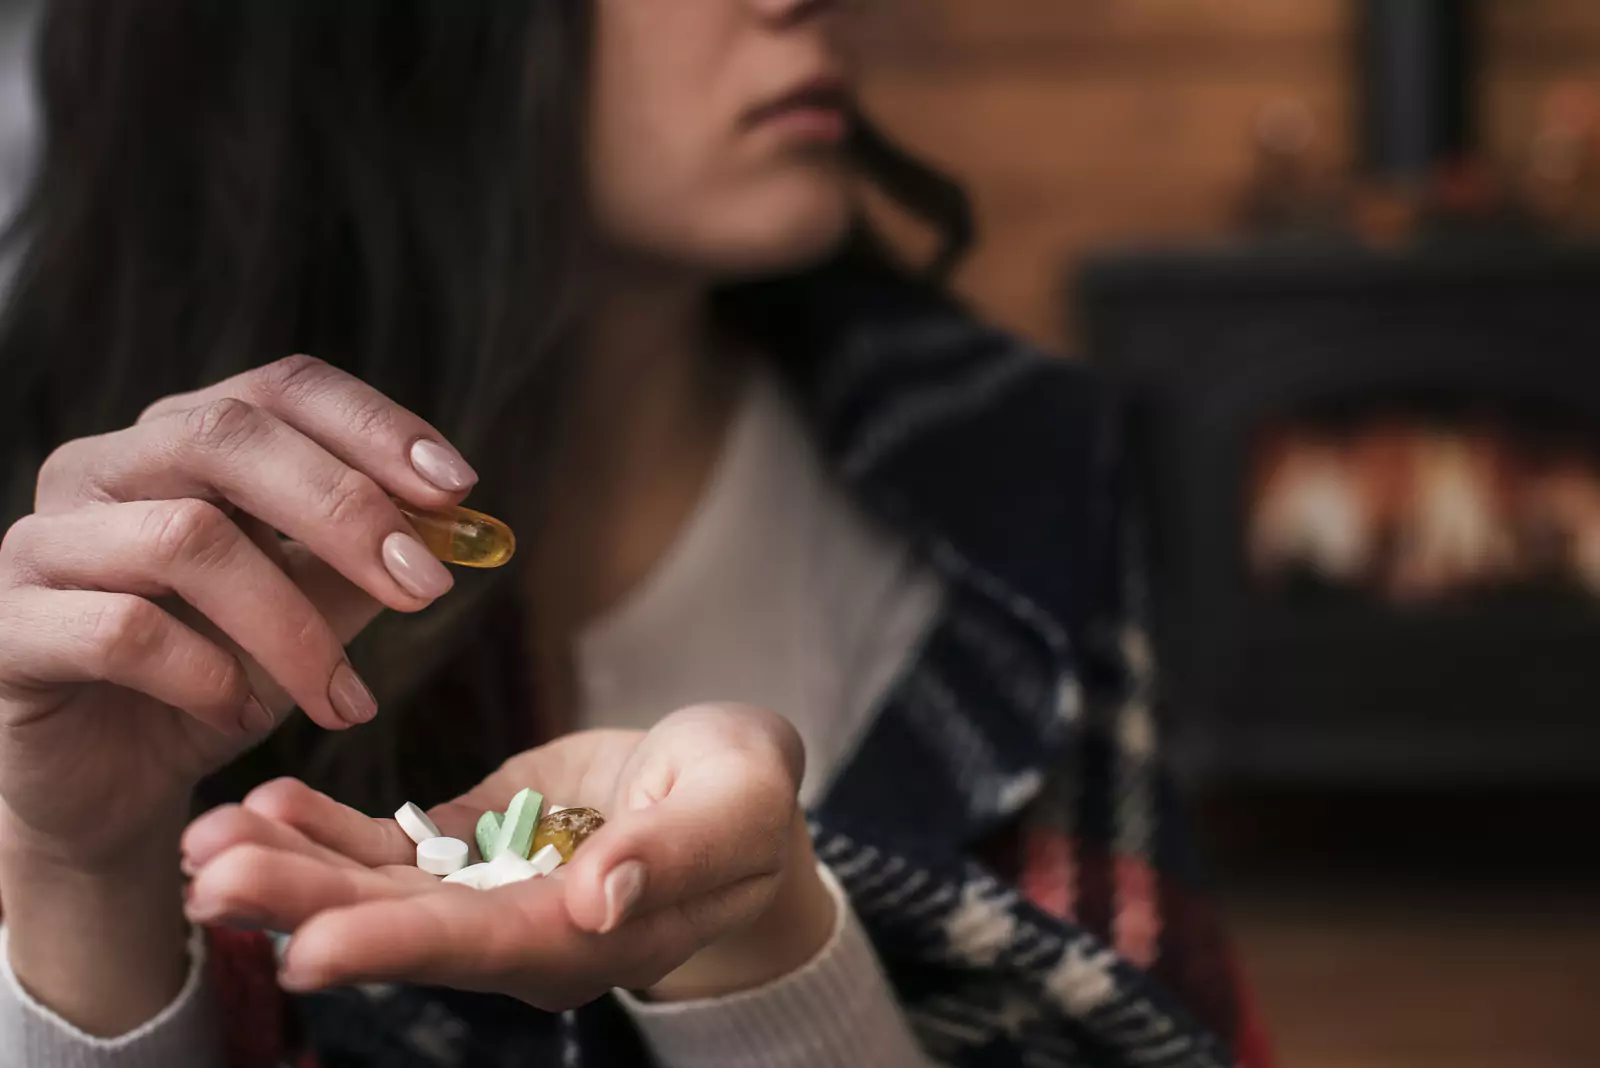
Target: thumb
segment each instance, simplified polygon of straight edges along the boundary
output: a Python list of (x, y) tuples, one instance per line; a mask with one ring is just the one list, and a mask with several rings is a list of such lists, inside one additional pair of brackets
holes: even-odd
[(567, 909), (578, 928), (603, 933), (615, 929), (632, 916), (689, 903), (745, 883), (771, 881), (782, 869), (797, 808), (792, 780), (780, 769), (769, 769), (730, 753), (698, 764), (689, 772), (678, 777), (663, 800), (620, 812), (576, 854), (565, 875)]

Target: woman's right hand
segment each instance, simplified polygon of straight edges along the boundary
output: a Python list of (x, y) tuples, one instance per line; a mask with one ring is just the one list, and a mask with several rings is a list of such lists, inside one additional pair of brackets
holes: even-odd
[(329, 730), (364, 722), (377, 712), (371, 693), (345, 658), (344, 645), (383, 608), (417, 611), (450, 588), (450, 574), (419, 542), (389, 495), (431, 508), (459, 501), (477, 476), (433, 427), (360, 381), (319, 361), (297, 355), (208, 388), (160, 400), (127, 429), (67, 443), (52, 454), (39, 473), (35, 512), (12, 527), (0, 545), (0, 869), (37, 862), (72, 871), (112, 870), (129, 851), (175, 848), (190, 793), (199, 780), (260, 739), (295, 705)]

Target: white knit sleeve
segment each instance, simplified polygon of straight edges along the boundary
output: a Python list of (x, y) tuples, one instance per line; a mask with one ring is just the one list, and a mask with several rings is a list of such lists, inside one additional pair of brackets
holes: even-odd
[(826, 947), (802, 968), (763, 987), (721, 998), (671, 1003), (647, 1003), (621, 990), (616, 992), (663, 1068), (857, 1068), (927, 1068), (934, 1063), (919, 1048), (873, 949), (841, 886), (825, 864), (818, 869), (836, 902), (837, 925)]
[(9, 958), (8, 930), (0, 925), (0, 1068), (174, 1068), (222, 1068), (223, 1058), (216, 1008), (205, 980), (205, 941), (202, 930), (196, 927), (189, 942), (190, 966), (188, 976), (176, 999), (152, 1019), (131, 1032), (112, 1038), (98, 1038), (81, 1031), (29, 995), (13, 972)]

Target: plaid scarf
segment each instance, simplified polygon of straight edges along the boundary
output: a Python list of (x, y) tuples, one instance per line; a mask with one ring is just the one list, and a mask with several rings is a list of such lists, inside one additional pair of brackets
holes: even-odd
[[(844, 884), (919, 1038), (935, 1061), (962, 1068), (991, 1065), (1264, 1068), (1269, 1058), (1223, 934), (1200, 893), (1175, 794), (1161, 767), (1155, 671), (1144, 625), (1137, 533), (1130, 518), (1118, 404), (1089, 372), (981, 325), (942, 299), (889, 279), (851, 278), (789, 288), (774, 309), (787, 327), (778, 354), (825, 457), (859, 505), (903, 534), (941, 573), (948, 595), (930, 636), (886, 695), (861, 743), (811, 817), (818, 854)], [(258, 936), (212, 932), (214, 983), (227, 1013), (231, 1060), (241, 1068), (282, 1064), (336, 1068), (441, 1068), (456, 1065), (648, 1066), (653, 1061), (621, 1008), (609, 997), (578, 1011), (549, 1015), (508, 999), (393, 985), (283, 1000), (272, 983), (271, 950)]]

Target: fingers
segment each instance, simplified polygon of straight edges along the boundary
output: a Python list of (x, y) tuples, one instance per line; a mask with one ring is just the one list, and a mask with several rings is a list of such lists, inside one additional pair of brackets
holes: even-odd
[(746, 881), (773, 877), (782, 869), (796, 812), (794, 786), (786, 775), (775, 773), (767, 761), (736, 750), (697, 761), (691, 774), (677, 775), (664, 799), (647, 807), (614, 813), (605, 827), (578, 851), (568, 869), (566, 901), (574, 923), (587, 931), (613, 931), (630, 917), (656, 909), (683, 905)]
[(256, 845), (284, 852), (302, 855), (337, 868), (358, 869), (363, 867), (356, 860), (320, 845), (286, 824), (239, 805), (222, 805), (196, 818), (185, 831), (180, 842), (183, 868), (190, 873), (197, 872), (227, 850), (244, 845)]
[(68, 683), (104, 682), (143, 693), (230, 735), (260, 730), (267, 713), (249, 697), (245, 672), (239, 661), (144, 598), (125, 594), (70, 590), (48, 591), (27, 588), (10, 594), (0, 615), (0, 675), (7, 684), (20, 688)]
[(644, 915), (605, 936), (580, 930), (570, 923), (556, 881), (535, 879), (488, 891), (442, 885), (434, 892), (370, 901), (320, 913), (298, 929), (288, 951), (281, 979), (288, 990), (310, 990), (362, 982), (401, 981), (508, 994), (550, 1011), (574, 1007), (618, 985), (643, 990), (682, 964), (699, 944), (698, 934), (675, 909)]
[(543, 916), (548, 937), (560, 941), (561, 911), (558, 893), (516, 896), (542, 898), (535, 903), (508, 907), (509, 888), (486, 892), (440, 885), (440, 892), (330, 913), (311, 919), (297, 935), (286, 960), (282, 979), (289, 989), (311, 989), (365, 979), (404, 978), (412, 982), (439, 983), (473, 989), (489, 989), (493, 980), (521, 968), (532, 950), (531, 929)]
[(331, 910), (308, 921), (296, 934), (285, 960), (281, 980), (288, 990), (307, 990), (364, 982), (393, 980), (513, 994), (548, 1008), (550, 996), (572, 1005), (590, 1000), (619, 980), (619, 973), (635, 972), (639, 958), (672, 959), (687, 947), (687, 938), (667, 932), (629, 930), (607, 938), (579, 931), (568, 922), (557, 883), (537, 879), (485, 892), (442, 885), (437, 892)]
[(382, 486), (361, 470), (347, 465), (310, 438), (267, 411), (233, 398), (224, 398), (106, 435), (69, 442), (49, 457), (40, 475), (37, 511), (46, 514), (76, 509), (86, 501), (197, 498), (226, 501), (299, 541), (379, 602), (397, 610), (416, 611), (447, 591), (452, 583), (448, 570), (428, 553)]
[(427, 506), (447, 503), (469, 490), (477, 480), (476, 474), (436, 428), (360, 380), (311, 356), (295, 355), (197, 391), (165, 398), (146, 410), (139, 421), (151, 421), (227, 398), (240, 398), (291, 425), (349, 465), (367, 473), (389, 491)]
[(175, 594), (191, 605), (256, 662), (315, 722), (333, 729), (366, 721), (376, 709), (347, 663), (340, 638), (306, 596), (249, 535), (212, 504), (194, 498), (92, 506), (57, 515), (31, 516), (19, 521), (7, 537), (4, 552), (15, 573), (44, 587), (85, 588), (150, 597)]
[(257, 787), (244, 798), (243, 808), (292, 828), (309, 840), (367, 867), (415, 863), (415, 843), (391, 820), (374, 819), (292, 778), (280, 778)]
[[(281, 777), (254, 789), (242, 802), (246, 809), (292, 828), (308, 840), (366, 866), (415, 865), (416, 845), (392, 819), (374, 819), (294, 779)], [(444, 805), (429, 812), (443, 835), (461, 838), (470, 844), (474, 841), (473, 829), (480, 812), (455, 805)]]
[(299, 852), (272, 848), (263, 844), (249, 843), (227, 849), (200, 868), (191, 883), (186, 911), (192, 922), (203, 924), (223, 923), (294, 932), (319, 913), (359, 903), (437, 890), (439, 881), (413, 868), (416, 876), (408, 879), (400, 869), (377, 871), (357, 866), (338, 865)]
[[(558, 881), (534, 880), (485, 892), (451, 886), (406, 865), (371, 869), (331, 856), (287, 829), (252, 824), (251, 814), (235, 807), (203, 817), (185, 838), (185, 857), (194, 871), (185, 912), (193, 922), (294, 932), (282, 979), (288, 989), (306, 990), (365, 981), (400, 980), (511, 994), (551, 1008), (581, 1003), (615, 985), (646, 987), (677, 967), (700, 942), (699, 929), (676, 909), (640, 917), (607, 936), (581, 931), (569, 922)], [(722, 899), (748, 891), (742, 886), (720, 892)], [(225, 842), (203, 861), (190, 860)]]

